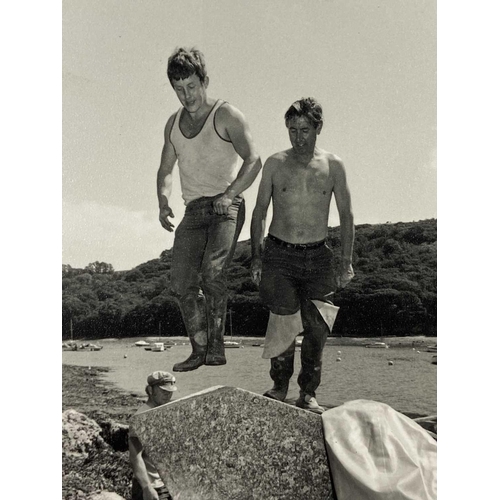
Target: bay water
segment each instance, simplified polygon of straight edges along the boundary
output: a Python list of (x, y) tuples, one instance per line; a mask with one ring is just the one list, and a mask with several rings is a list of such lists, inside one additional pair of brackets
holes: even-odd
[[(323, 357), (322, 381), (316, 395), (320, 404), (335, 406), (356, 399), (367, 399), (386, 403), (398, 411), (426, 415), (437, 415), (437, 366), (431, 363), (433, 353), (426, 352), (425, 347), (413, 348), (409, 346), (380, 349), (367, 348), (361, 345), (333, 345), (329, 342), (325, 347)], [(94, 367), (107, 367), (111, 370), (104, 376), (122, 390), (145, 396), (146, 375), (156, 370), (172, 371), (173, 364), (185, 360), (192, 350), (186, 338), (169, 338), (167, 342), (177, 342), (174, 346), (162, 352), (153, 352), (134, 345), (137, 340), (157, 341), (151, 338), (104, 339), (90, 342), (105, 346), (99, 351), (62, 351), (62, 363), (67, 364)], [(192, 372), (175, 373), (179, 390), (176, 394), (177, 399), (213, 386), (222, 385), (237, 387), (260, 394), (273, 386), (269, 375), (270, 361), (262, 358), (262, 347), (251, 345), (257, 343), (263, 344), (263, 339), (232, 339), (244, 341), (244, 347), (226, 349), (227, 365), (214, 367), (204, 366)], [(299, 388), (296, 381), (300, 368), (300, 347), (295, 352), (295, 370), (291, 380), (288, 398), (298, 398)]]

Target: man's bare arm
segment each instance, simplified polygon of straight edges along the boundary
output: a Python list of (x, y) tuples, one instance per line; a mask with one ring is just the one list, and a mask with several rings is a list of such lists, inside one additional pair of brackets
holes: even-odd
[(134, 474), (134, 476), (143, 490), (143, 496), (144, 500), (158, 500), (158, 494), (150, 482), (142, 455), (143, 451), (143, 446), (138, 438), (131, 436), (129, 438), (129, 458)]
[(347, 182), (345, 169), (343, 164), (339, 159), (335, 159), (330, 161), (333, 169), (334, 185), (333, 190), (339, 215), (340, 223), (341, 255), (341, 267), (338, 279), (338, 284), (339, 288), (344, 288), (354, 276), (354, 272), (352, 268), (352, 257), (355, 231), (350, 192)]
[(225, 131), (232, 143), (235, 150), (243, 160), (243, 163), (236, 178), (226, 190), (223, 195), (214, 202), (214, 208), (217, 214), (227, 214), (227, 209), (232, 203), (235, 197), (247, 189), (254, 181), (262, 167), (261, 161), (254, 144), (247, 121), (242, 113), (236, 108), (226, 103), (217, 111), (220, 116), (220, 120), (224, 125)]
[(159, 205), (159, 219), (162, 226), (168, 231), (172, 232), (175, 226), (169, 221), (169, 217), (175, 217), (169, 205), (169, 200), (172, 188), (172, 174), (177, 158), (174, 146), (170, 141), (170, 134), (176, 115), (172, 115), (167, 122), (164, 133), (164, 145), (162, 150), (160, 166), (157, 175), (157, 193)]
[(266, 162), (263, 169), (262, 178), (260, 184), (255, 207), (252, 215), (251, 226), (251, 239), (252, 257), (251, 272), (253, 281), (258, 285), (260, 282), (262, 268), (261, 253), (262, 253), (267, 213), (272, 196), (273, 188), (272, 182), (273, 168), (273, 161), (270, 157)]

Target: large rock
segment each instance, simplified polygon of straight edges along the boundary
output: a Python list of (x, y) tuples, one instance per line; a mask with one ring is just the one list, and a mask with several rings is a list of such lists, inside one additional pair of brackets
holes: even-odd
[(70, 409), (63, 412), (62, 419), (63, 426), (62, 439), (62, 497), (66, 500), (117, 500), (130, 497), (130, 487), (132, 476), (132, 472), (127, 451), (117, 451), (102, 437), (104, 436), (120, 449), (124, 447), (122, 442), (127, 427), (110, 421), (103, 431), (99, 424), (85, 415), (74, 410)]
[(332, 488), (322, 428), (322, 421), (319, 415), (236, 388), (218, 386), (134, 416), (131, 423), (173, 497), (179, 494), (182, 500), (274, 500), (279, 499), (310, 500), (325, 500), (333, 497)]
[(96, 422), (85, 415), (72, 409), (62, 412), (62, 453), (70, 456), (86, 458), (91, 450), (102, 447), (104, 443), (101, 435), (102, 429)]

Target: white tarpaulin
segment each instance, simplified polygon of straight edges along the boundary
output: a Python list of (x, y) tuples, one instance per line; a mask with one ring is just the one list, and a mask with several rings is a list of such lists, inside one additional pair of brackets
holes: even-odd
[(356, 400), (327, 411), (322, 414), (325, 441), (334, 485), (338, 500), (435, 500), (437, 496), (437, 443), (423, 428), (409, 418), (383, 403), (365, 400)]

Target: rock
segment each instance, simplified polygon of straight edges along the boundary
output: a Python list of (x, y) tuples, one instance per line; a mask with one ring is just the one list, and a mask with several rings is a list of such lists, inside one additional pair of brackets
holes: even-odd
[(333, 498), (332, 487), (323, 434), (321, 416), (238, 388), (217, 386), (134, 416), (130, 422), (174, 499), (178, 494), (184, 500), (267, 500), (288, 499), (301, 500)]
[[(125, 448), (125, 435), (128, 435), (128, 427), (113, 421), (108, 421), (104, 423), (105, 430), (95, 421), (85, 415), (74, 410), (70, 409), (63, 412), (63, 436), (62, 449), (63, 453), (62, 468), (63, 475), (62, 480), (63, 498), (67, 500), (89, 500), (88, 494), (101, 494), (94, 499), (117, 500), (124, 498), (129, 498), (132, 472), (127, 451), (117, 451), (105, 441), (104, 437), (110, 441), (116, 447), (121, 449)], [(103, 496), (104, 492), (109, 496)]]
[(103, 491), (97, 493), (93, 493), (88, 496), (86, 500), (126, 500), (121, 496), (113, 492)]
[(62, 413), (62, 448), (63, 454), (73, 455), (71, 456), (86, 458), (91, 450), (97, 447), (102, 447), (103, 441), (101, 434), (101, 427), (93, 420), (75, 410), (69, 409)]

